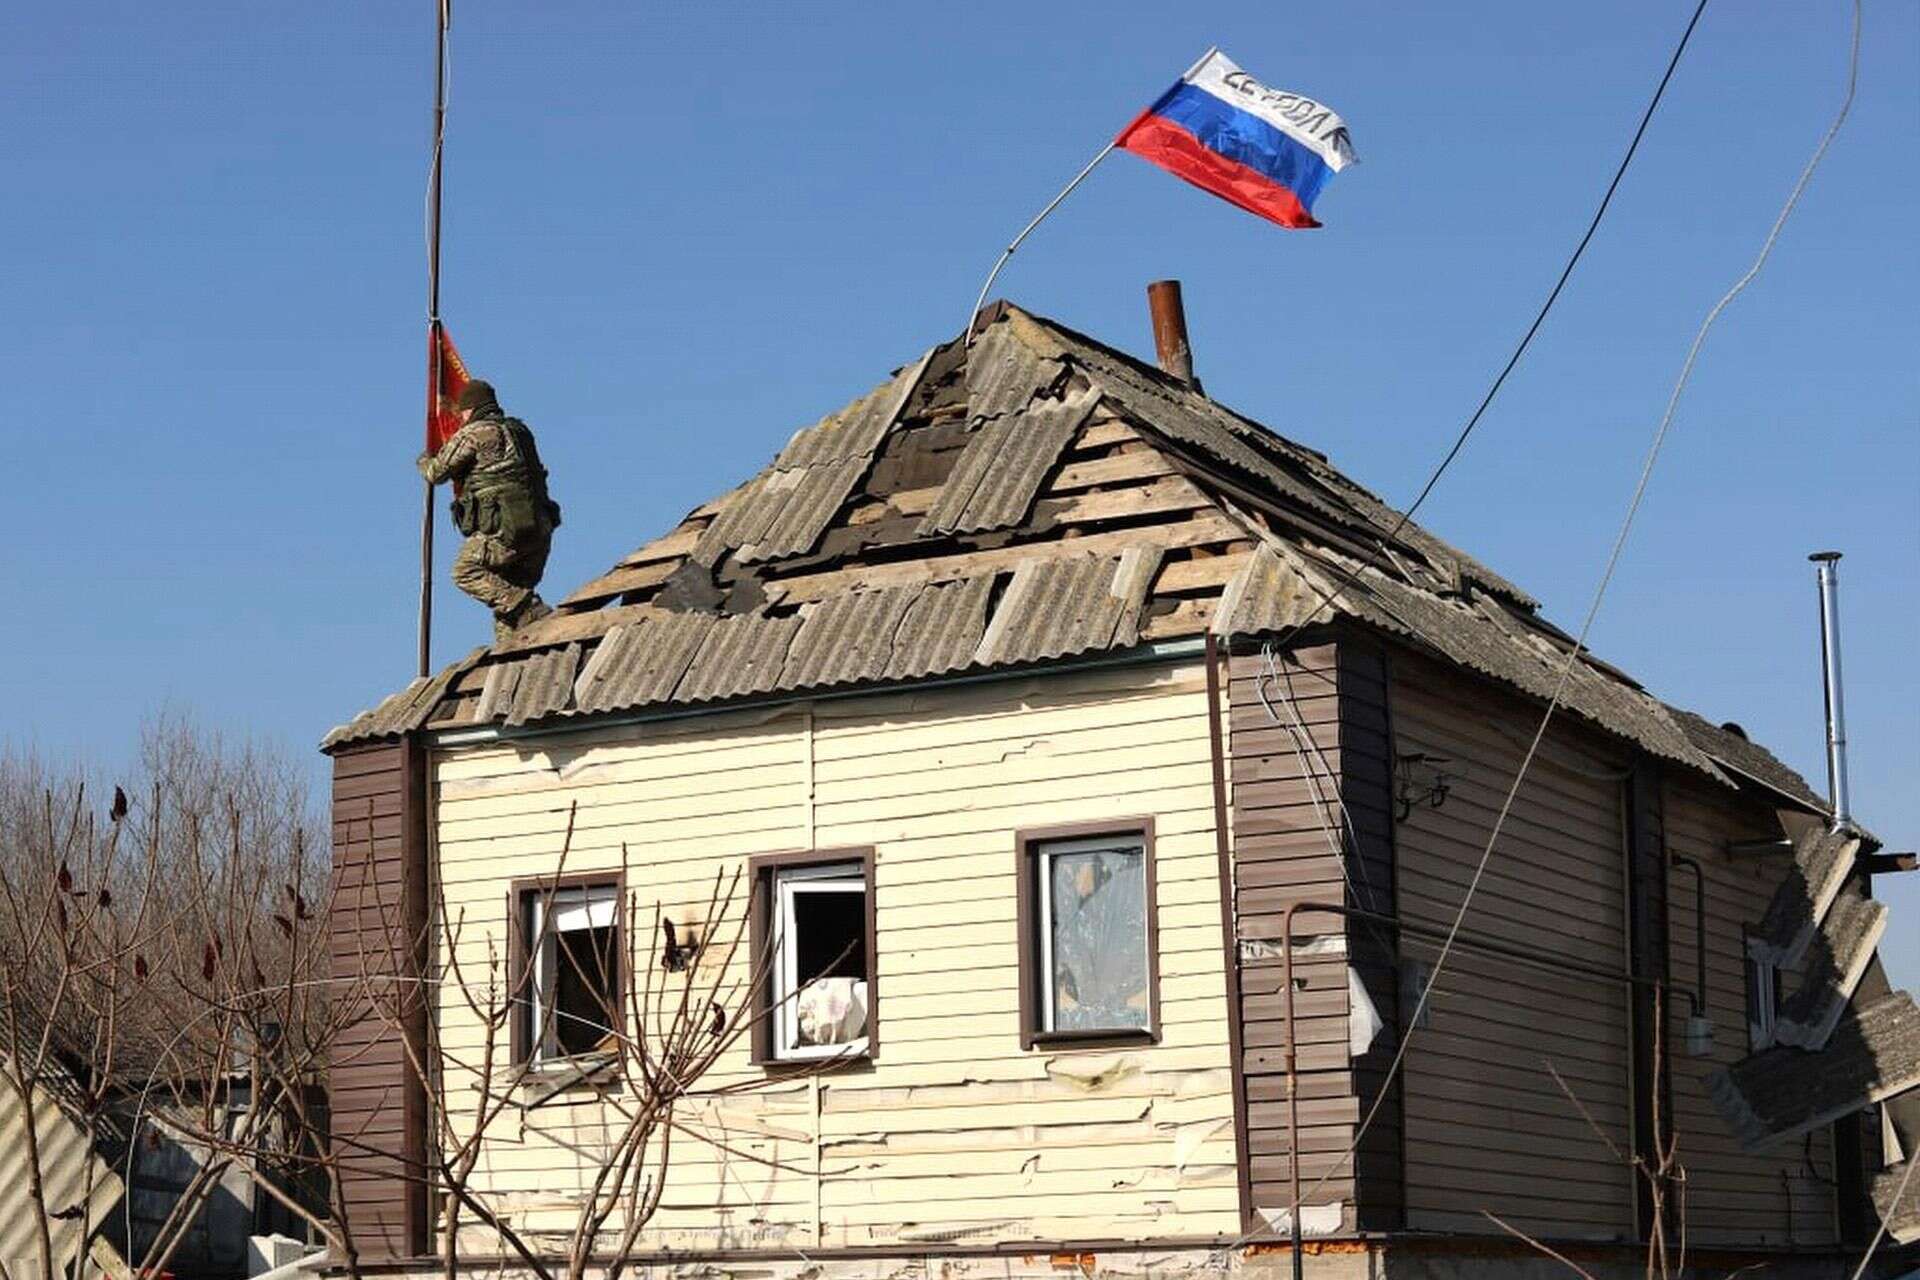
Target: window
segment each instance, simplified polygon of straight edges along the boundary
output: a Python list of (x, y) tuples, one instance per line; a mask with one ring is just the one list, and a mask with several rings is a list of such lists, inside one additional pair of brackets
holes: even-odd
[(1776, 1014), (1783, 997), (1782, 974), (1775, 963), (1756, 954), (1750, 943), (1746, 958), (1746, 998), (1750, 1049), (1757, 1051), (1770, 1047), (1774, 1042)]
[(877, 1026), (871, 850), (849, 850), (768, 856), (750, 861), (754, 885), (754, 961), (765, 977), (757, 994), (754, 1033), (756, 1062), (801, 1061), (874, 1054)]
[(1019, 861), (1022, 1047), (1049, 1040), (1094, 1039), (1158, 1039), (1157, 936), (1151, 825), (1145, 822), (1101, 829), (1065, 828), (1021, 835)]
[(621, 1011), (621, 896), (618, 882), (569, 879), (516, 886), (517, 944), (513, 972), (524, 985), (513, 1028), (515, 1061), (553, 1060), (610, 1050)]

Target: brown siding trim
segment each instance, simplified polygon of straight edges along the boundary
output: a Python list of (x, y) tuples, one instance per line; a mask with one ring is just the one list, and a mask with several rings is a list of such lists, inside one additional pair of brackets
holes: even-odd
[(1205, 638), (1205, 650), (1212, 787), (1222, 933), (1229, 1055), (1234, 1109), (1234, 1133), (1240, 1229), (1247, 1232), (1255, 1226), (1248, 1138), (1250, 1129), (1244, 1064), (1239, 949), (1235, 917), (1232, 854), (1222, 721), (1220, 665), (1224, 655), (1211, 632)]
[[(1670, 944), (1667, 892), (1667, 863), (1661, 809), (1662, 784), (1658, 766), (1641, 755), (1634, 760), (1625, 787), (1627, 922), (1630, 972), (1636, 980), (1629, 986), (1634, 1154), (1641, 1167), (1651, 1170), (1659, 1165), (1659, 1153), (1673, 1137), (1673, 1106), (1671, 1060), (1676, 1046), (1659, 1044), (1661, 1029), (1656, 1013), (1657, 992), (1669, 990), (1668, 955)], [(1628, 1170), (1634, 1185), (1638, 1233), (1645, 1240), (1653, 1229), (1654, 1202), (1648, 1181), (1636, 1170)], [(1676, 1221), (1665, 1224), (1670, 1237), (1680, 1229)]]
[(849, 1056), (848, 1062), (868, 1062), (880, 1057), (880, 990), (877, 947), (877, 906), (875, 884), (875, 850), (872, 845), (812, 850), (792, 850), (750, 856), (747, 863), (749, 886), (748, 908), (750, 971), (754, 977), (751, 996), (750, 1062), (774, 1070), (797, 1068), (818, 1070), (827, 1065), (840, 1065), (840, 1059), (787, 1060), (776, 1057), (772, 1042), (772, 997), (773, 969), (769, 947), (772, 936), (772, 873), (778, 869), (855, 862), (861, 866), (866, 889), (865, 945), (868, 988), (867, 1046), (863, 1054)]
[[(402, 743), (402, 804), (403, 914), (410, 934), (412, 954), (403, 961), (419, 979), (428, 973), (429, 927), (431, 919), (428, 825), (428, 754), (421, 733), (408, 734)], [(403, 1156), (409, 1168), (427, 1170), (428, 1107), (424, 1082), (411, 1070), (402, 1093), (404, 1125)], [(425, 1181), (409, 1182), (404, 1201), (404, 1219), (408, 1248), (426, 1251), (431, 1230)], [(429, 1022), (432, 1003), (423, 987), (417, 987), (404, 1032), (412, 1043), (411, 1061), (425, 1063), (429, 1060)]]
[[(524, 1003), (531, 974), (525, 907), (527, 894), (544, 893), (567, 888), (615, 888), (615, 928), (627, 964), (633, 964), (636, 947), (628, 929), (624, 875), (617, 871), (599, 871), (516, 878), (510, 882), (507, 895), (509, 1000), (510, 1006), (510, 1062), (515, 1065), (527, 1064), (532, 1055)], [(624, 1021), (626, 976), (618, 975), (614, 1015)]]
[[(1069, 1046), (1080, 1047), (1134, 1043), (1159, 1044), (1161, 1037), (1159, 938), (1154, 818), (1148, 816), (1016, 830), (1015, 837), (1017, 948), (1021, 1048)], [(1037, 845), (1047, 842), (1100, 836), (1138, 837), (1144, 855), (1149, 1005), (1149, 1027), (1143, 1031), (1043, 1032), (1039, 1029), (1038, 970), (1035, 953), (1038, 937), (1033, 870)]]
[(357, 1086), (336, 1096), (332, 1112), (335, 1132), (361, 1135), (364, 1146), (341, 1154), (353, 1167), (340, 1192), (354, 1224), (356, 1250), (363, 1259), (405, 1257), (425, 1251), (429, 1236), (427, 1106), (424, 1085), (409, 1062), (424, 1061), (429, 1000), (415, 979), (424, 972), (429, 900), (425, 749), (417, 736), (334, 754), (330, 813), (332, 866), (328, 953), (333, 974), (350, 981), (364, 975), (394, 979), (379, 996), (367, 996), (351, 1011), (358, 1021), (343, 1030), (331, 1056), (334, 1070), (354, 1073)]
[(1362, 1230), (1390, 1230), (1405, 1226), (1405, 1090), (1402, 1077), (1384, 1078), (1403, 1034), (1399, 1010), (1400, 963), (1394, 810), (1394, 748), (1391, 661), (1385, 650), (1361, 637), (1342, 635), (1335, 654), (1340, 736), (1338, 784), (1340, 800), (1351, 820), (1349, 851), (1351, 862), (1371, 866), (1369, 901), (1362, 901), (1355, 887), (1347, 888), (1347, 904), (1396, 922), (1377, 927), (1352, 919), (1348, 921), (1349, 962), (1364, 984), (1384, 1026), (1369, 1051), (1353, 1061), (1354, 1092), (1363, 1114), (1375, 1106), (1382, 1088), (1391, 1094), (1379, 1107), (1374, 1124), (1354, 1139), (1355, 1224)]

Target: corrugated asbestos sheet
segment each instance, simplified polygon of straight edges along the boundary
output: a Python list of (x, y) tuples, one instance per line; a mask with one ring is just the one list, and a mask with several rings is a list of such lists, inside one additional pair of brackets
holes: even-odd
[(849, 593), (820, 601), (803, 612), (803, 621), (789, 651), (780, 681), (781, 686), (794, 688), (823, 687), (872, 679), (886, 670), (891, 655), (893, 638), (920, 588), (911, 586)]
[(1849, 831), (1830, 832), (1816, 827), (1799, 840), (1794, 851), (1794, 867), (1779, 884), (1764, 915), (1747, 938), (1749, 951), (1758, 958), (1785, 968), (1797, 964), (1855, 864), (1861, 841)]
[(433, 676), (417, 678), (401, 691), (388, 697), (375, 707), (329, 733), (322, 741), (323, 751), (348, 743), (397, 736), (425, 724), (453, 682), (480, 661), (487, 653), (486, 648), (476, 648), (464, 658)]
[(1323, 598), (1291, 560), (1272, 547), (1263, 544), (1227, 584), (1216, 607), (1211, 630), (1218, 636), (1288, 630), (1307, 622), (1321, 606)]
[(1062, 399), (1044, 399), (1026, 406), (1023, 414), (1003, 414), (981, 423), (921, 526), (922, 534), (982, 531), (1016, 526), (1026, 521), (1035, 496), (1086, 419), (1100, 401), (1099, 394), (1089, 386), (1069, 393)]
[(986, 627), (987, 610), (996, 576), (990, 574), (963, 580), (922, 586), (893, 637), (893, 651), (882, 676), (887, 679), (906, 679), (945, 674), (971, 665)]
[(1399, 527), (1396, 537), (1463, 577), (1532, 609), (1538, 601), (1473, 559), (1431, 535), (1411, 521), (1401, 524), (1398, 513), (1326, 462), (1326, 457), (1245, 419), (1211, 399), (1054, 322), (1029, 319), (1029, 326), (1045, 331), (1044, 345), (1086, 371), (1107, 396), (1143, 425), (1271, 485), (1281, 493), (1340, 523), (1358, 523), (1382, 534)]
[(1885, 929), (1888, 913), (1885, 904), (1868, 897), (1855, 886), (1842, 891), (1820, 924), (1800, 988), (1781, 1005), (1776, 1014), (1775, 1038), (1778, 1043), (1814, 1050), (1825, 1046), (1868, 966)]
[[(1488, 599), (1471, 602), (1440, 597), (1370, 567), (1334, 591), (1353, 565), (1329, 557), (1330, 563), (1315, 564), (1272, 535), (1265, 535), (1265, 544), (1223, 595), (1221, 610), (1227, 618), (1215, 628), (1221, 634), (1242, 634), (1289, 628), (1308, 617), (1344, 614), (1428, 644), (1449, 659), (1543, 699), (1553, 697), (1565, 655), (1520, 626)], [(1714, 765), (1674, 723), (1657, 700), (1579, 662), (1561, 693), (1561, 702), (1573, 712), (1632, 739), (1654, 754), (1681, 761), (1719, 777)], [(1330, 595), (1335, 602), (1322, 610), (1321, 601)]]
[(1828, 812), (1828, 804), (1801, 777), (1766, 750), (1739, 733), (1715, 724), (1691, 712), (1669, 706), (1668, 711), (1700, 749), (1718, 762), (1818, 812)]
[(1875, 1175), (1872, 1186), (1872, 1196), (1876, 1210), (1893, 1241), (1905, 1245), (1920, 1240), (1920, 1177), (1911, 1177), (1906, 1161), (1886, 1169)]
[(575, 685), (575, 709), (584, 713), (616, 710), (665, 701), (670, 698), (690, 665), (697, 648), (716, 623), (712, 615), (662, 612), (611, 630), (590, 656)]
[(1120, 557), (1102, 556), (1028, 561), (1017, 568), (980, 642), (975, 661), (985, 665), (1055, 658), (1111, 646), (1123, 624), (1133, 627), (1144, 596), (1144, 583), (1136, 590), (1119, 577)]
[(570, 707), (573, 696), (573, 687), (580, 663), (581, 647), (576, 643), (538, 654), (515, 664), (520, 670), (511, 705), (506, 714), (506, 724), (517, 727)]
[(1751, 1056), (1708, 1077), (1708, 1092), (1746, 1149), (1755, 1150), (1795, 1138), (1862, 1108), (1920, 1085), (1920, 1011), (1905, 991), (1895, 991), (1843, 1017), (1824, 1050), (1816, 1053), (1779, 1046)]
[(696, 703), (771, 691), (777, 689), (790, 647), (803, 622), (800, 617), (771, 617), (751, 614), (719, 618), (704, 638), (678, 688), (674, 701)]
[(931, 352), (849, 407), (796, 434), (769, 469), (756, 478), (714, 518), (695, 547), (691, 558), (712, 566), (730, 549), (742, 563), (800, 554), (810, 551), (872, 462), (874, 453), (915, 388)]

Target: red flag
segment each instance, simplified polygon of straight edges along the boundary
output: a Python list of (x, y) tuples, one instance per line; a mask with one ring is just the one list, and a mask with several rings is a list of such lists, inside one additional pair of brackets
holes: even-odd
[(429, 344), (426, 448), (429, 454), (436, 453), (458, 429), (459, 423), (454, 401), (470, 380), (466, 367), (443, 326), (436, 320), (430, 325)]

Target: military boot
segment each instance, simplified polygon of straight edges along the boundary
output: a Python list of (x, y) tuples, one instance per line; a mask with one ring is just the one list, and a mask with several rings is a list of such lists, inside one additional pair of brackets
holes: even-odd
[(494, 627), (496, 643), (504, 642), (521, 628), (554, 612), (536, 593), (529, 592), (519, 605), (505, 613), (495, 615)]

